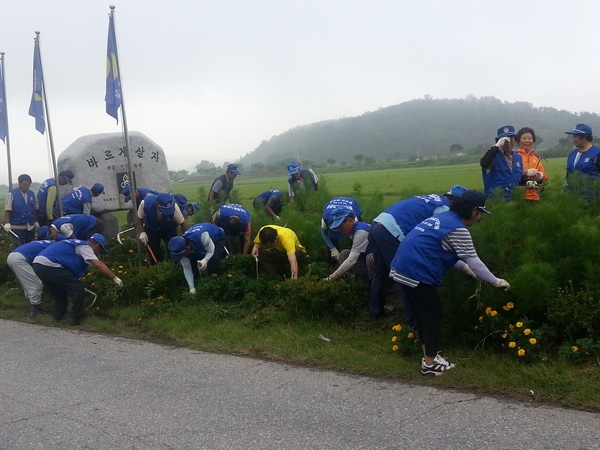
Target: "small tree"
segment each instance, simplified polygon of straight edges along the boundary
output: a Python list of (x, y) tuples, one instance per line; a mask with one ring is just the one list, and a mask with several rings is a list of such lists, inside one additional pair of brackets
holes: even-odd
[(330, 166), (334, 165), (336, 161), (334, 161), (336, 160), (332, 158), (328, 158), (327, 161), (327, 162)]
[(464, 148), (462, 145), (458, 144), (452, 144), (449, 150), (450, 154), (456, 155), (464, 150)]
[(358, 154), (354, 156), (355, 160), (360, 164), (364, 158), (364, 155), (360, 154)]

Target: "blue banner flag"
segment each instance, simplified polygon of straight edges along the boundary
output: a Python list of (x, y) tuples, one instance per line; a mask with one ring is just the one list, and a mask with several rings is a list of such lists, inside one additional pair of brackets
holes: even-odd
[(6, 110), (5, 97), (5, 93), (4, 84), (5, 86), (4, 77), (4, 66), (2, 63), (0, 66), (0, 139), (5, 143), (6, 133)]
[(43, 88), (44, 82), (43, 82), (41, 58), (39, 44), (39, 42), (36, 38), (34, 49), (33, 72), (33, 91), (29, 111), (29, 115), (35, 118), (35, 127), (39, 132), (43, 134), (45, 133), (46, 125), (44, 114), (43, 101)]
[(114, 25), (114, 19), (111, 13), (109, 20), (106, 73), (106, 92), (105, 96), (106, 108), (106, 112), (117, 120), (118, 124), (118, 110), (122, 103), (121, 92), (121, 84), (118, 66), (117, 48)]

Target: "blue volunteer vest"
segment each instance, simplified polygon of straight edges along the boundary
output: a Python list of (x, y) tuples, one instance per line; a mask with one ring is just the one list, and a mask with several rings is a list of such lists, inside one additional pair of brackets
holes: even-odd
[(396, 271), (414, 280), (441, 287), (444, 273), (455, 265), (459, 258), (454, 251), (446, 251), (442, 248), (441, 241), (446, 235), (454, 230), (465, 226), (457, 213), (452, 211), (447, 211), (428, 218), (416, 226), (406, 236), (398, 248), (391, 265)]
[(50, 245), (55, 242), (51, 240), (40, 240), (38, 241), (34, 241), (27, 243), (23, 244), (16, 248), (13, 252), (19, 253), (24, 255), (28, 263), (32, 264), (33, 259), (40, 253)]
[[(39, 207), (38, 212), (45, 214), (46, 210), (47, 199), (48, 193), (48, 189), (53, 186), (56, 186), (56, 181), (53, 179), (46, 179), (40, 186), (37, 196)], [(59, 215), (55, 204), (53, 207), (53, 213), (56, 208), (56, 215)]]
[(262, 193), (257, 196), (256, 199), (260, 200), (263, 204), (267, 204), (267, 203), (269, 199), (272, 195), (276, 196), (280, 200), (282, 196), (282, 191), (280, 190), (270, 190)]
[(484, 186), (484, 192), (486, 196), (491, 197), (494, 195), (494, 190), (500, 188), (503, 192), (503, 198), (506, 200), (512, 200), (512, 191), (519, 183), (523, 175), (523, 164), (521, 155), (513, 152), (513, 166), (511, 171), (505, 158), (502, 153), (498, 153), (495, 158), (493, 165), (493, 169), (488, 173), (482, 171), (483, 182)]
[[(325, 204), (323, 211), (323, 220), (327, 226), (328, 225), (332, 210), (338, 206), (343, 206), (347, 208), (353, 212), (356, 218), (361, 218), (361, 209), (358, 203), (355, 199), (348, 197), (336, 197)], [(344, 237), (344, 234), (338, 231), (334, 231), (329, 229), (328, 232), (330, 239), (340, 239)]]
[(233, 187), (234, 182), (229, 180), (227, 174), (223, 174), (215, 179), (212, 184), (208, 194), (207, 200), (210, 201), (210, 192), (215, 183), (220, 180), (222, 184), (222, 191), (225, 194), (221, 194), (221, 191), (215, 194), (215, 200), (219, 201), (220, 200), (227, 200)]
[(72, 223), (74, 236), (71, 238), (83, 239), (87, 238), (88, 233), (95, 227), (97, 220), (95, 216), (83, 214), (74, 214), (70, 215), (67, 215), (57, 219), (51, 224), (55, 225), (59, 230), (61, 226), (67, 223)]
[[(444, 206), (449, 208), (450, 202), (445, 196), (436, 194), (417, 196), (403, 200), (392, 205), (382, 212), (392, 216), (405, 236), (418, 224), (427, 218), (432, 216), (437, 208)], [(378, 221), (377, 218), (373, 221)]]
[(583, 153), (575, 166), (575, 158), (578, 152), (577, 148), (568, 155), (567, 164), (567, 177), (573, 172), (577, 171), (592, 177), (598, 176), (599, 173), (595, 163), (597, 158), (600, 153), (600, 148), (593, 146)]
[[(314, 190), (317, 190), (316, 184), (314, 181), (314, 179), (310, 173), (307, 169), (302, 169), (300, 170), (302, 181), (303, 179), (307, 187), (311, 185)], [(291, 186), (298, 181), (291, 176), (288, 179), (288, 184)]]
[(227, 229), (227, 221), (233, 216), (237, 217), (242, 221), (241, 234), (243, 234), (247, 230), (250, 222), (250, 214), (242, 205), (236, 204), (226, 204), (219, 207), (219, 219), (217, 225), (223, 229), (227, 235), (231, 235), (230, 234)]
[(225, 240), (225, 232), (221, 227), (208, 223), (203, 223), (199, 224), (196, 224), (189, 228), (183, 235), (187, 242), (191, 244), (193, 253), (197, 255), (200, 260), (206, 252), (201, 241), (201, 236), (203, 232), (208, 232), (211, 239), (215, 244)]
[(10, 224), (15, 225), (32, 225), (36, 222), (35, 215), (35, 194), (30, 190), (27, 191), (27, 203), (23, 197), (23, 193), (17, 188), (10, 191), (13, 198), (12, 211), (10, 214)]
[(68, 195), (64, 197), (61, 201), (63, 212), (63, 214), (83, 214), (83, 204), (85, 203), (92, 202), (92, 196), (91, 191), (87, 188), (82, 186), (76, 189)]
[(71, 239), (57, 242), (49, 246), (37, 256), (44, 256), (53, 262), (59, 264), (70, 271), (75, 277), (80, 278), (87, 270), (88, 265), (83, 258), (78, 255), (75, 250), (75, 247), (79, 245), (89, 245), (86, 241)]
[(168, 230), (169, 228), (176, 229), (177, 227), (177, 223), (174, 219), (174, 215), (168, 216), (161, 214), (159, 219), (158, 208), (156, 202), (158, 198), (157, 194), (144, 198), (144, 210), (145, 216), (143, 225), (146, 230), (157, 232), (163, 230)]

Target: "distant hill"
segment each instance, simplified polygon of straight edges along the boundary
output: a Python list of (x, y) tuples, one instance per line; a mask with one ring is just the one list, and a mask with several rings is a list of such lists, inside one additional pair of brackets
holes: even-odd
[(583, 122), (600, 131), (600, 117), (594, 113), (574, 113), (549, 107), (534, 108), (529, 102), (507, 103), (493, 97), (478, 98), (469, 95), (466, 99), (434, 99), (427, 97), (384, 108), (355, 117), (324, 121), (296, 127), (261, 143), (255, 150), (241, 158), (240, 163), (249, 169), (252, 165), (265, 166), (295, 160), (326, 164), (334, 160), (336, 164), (355, 163), (357, 155), (376, 161), (414, 159), (450, 155), (450, 148), (454, 145), (454, 152), (482, 153), (493, 144), (496, 131), (501, 125), (514, 125), (517, 130), (524, 126), (532, 127), (538, 136), (537, 150), (558, 146), (560, 138), (566, 146), (564, 132)]

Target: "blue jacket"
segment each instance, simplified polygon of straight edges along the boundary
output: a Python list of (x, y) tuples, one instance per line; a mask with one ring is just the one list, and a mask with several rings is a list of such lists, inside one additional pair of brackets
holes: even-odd
[(87, 270), (88, 265), (83, 258), (76, 253), (75, 247), (79, 245), (90, 245), (85, 241), (73, 239), (56, 242), (40, 252), (38, 256), (44, 256), (53, 262), (59, 264), (70, 271), (75, 277), (80, 278)]
[(92, 196), (91, 192), (87, 187), (81, 186), (73, 191), (68, 195), (61, 199), (63, 214), (82, 214), (84, 209), (83, 205), (86, 203), (92, 202)]
[(30, 190), (27, 191), (27, 201), (26, 203), (22, 192), (17, 188), (10, 190), (13, 198), (12, 210), (10, 214), (10, 225), (32, 225), (36, 222), (35, 213), (35, 194)]
[(53, 221), (53, 225), (60, 230), (60, 228), (63, 224), (72, 223), (74, 235), (70, 238), (77, 239), (87, 239), (89, 234), (96, 225), (97, 219), (95, 216), (83, 214), (73, 214), (64, 216)]
[(454, 251), (447, 251), (443, 249), (441, 242), (446, 235), (458, 228), (466, 227), (456, 212), (447, 211), (428, 218), (413, 228), (404, 239), (398, 249), (391, 265), (396, 271), (414, 280), (441, 287), (444, 273), (455, 265), (459, 258)]
[(482, 173), (484, 188), (484, 192), (487, 197), (493, 197), (495, 189), (501, 189), (505, 200), (512, 200), (512, 192), (519, 183), (523, 175), (523, 163), (521, 155), (515, 152), (512, 155), (512, 171), (509, 167), (504, 155), (501, 152), (496, 155), (492, 168), (488, 174), (484, 169)]
[(27, 243), (21, 245), (12, 251), (14, 252), (23, 254), (26, 258), (29, 264), (32, 264), (33, 259), (40, 253), (50, 245), (55, 242), (51, 240), (38, 240)]

